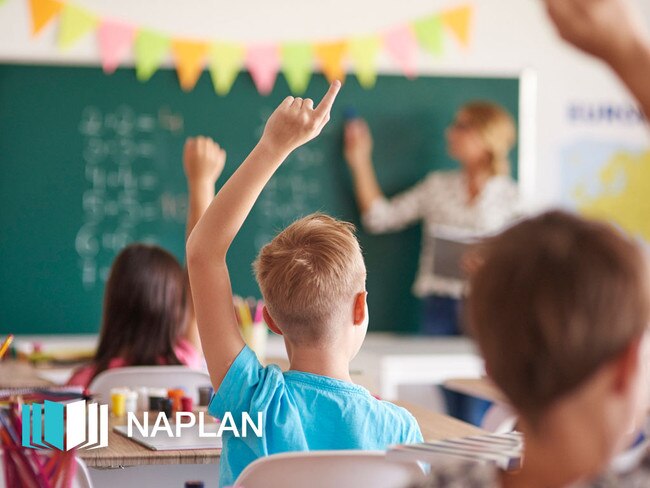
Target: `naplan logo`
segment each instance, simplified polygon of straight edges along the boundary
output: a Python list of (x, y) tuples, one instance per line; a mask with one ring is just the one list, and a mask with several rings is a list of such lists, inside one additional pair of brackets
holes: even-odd
[(85, 400), (76, 401), (64, 404), (46, 400), (43, 404), (22, 405), (22, 446), (29, 448), (57, 449), (63, 451), (67, 451), (74, 448), (87, 449), (94, 449), (108, 446), (108, 405), (99, 405), (95, 403), (86, 404)]

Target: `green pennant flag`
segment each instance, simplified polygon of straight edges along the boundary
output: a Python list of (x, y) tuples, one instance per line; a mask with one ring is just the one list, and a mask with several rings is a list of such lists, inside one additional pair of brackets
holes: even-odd
[(418, 20), (413, 23), (413, 27), (418, 41), (422, 48), (426, 50), (435, 56), (441, 56), (443, 53), (444, 34), (442, 18), (438, 15), (433, 15), (428, 17)]
[(228, 94), (243, 64), (245, 52), (243, 46), (234, 43), (218, 42), (210, 46), (209, 59), (209, 69), (214, 88), (217, 94), (222, 96)]
[(367, 37), (351, 39), (348, 45), (349, 55), (355, 67), (356, 76), (361, 86), (366, 89), (372, 88), (375, 84), (377, 75), (376, 62), (378, 53), (381, 46), (381, 42), (379, 36), (371, 36)]
[(313, 71), (313, 53), (311, 45), (307, 43), (288, 43), (281, 46), (282, 70), (291, 91), (295, 95), (301, 95), (306, 91)]
[(170, 47), (170, 39), (162, 34), (149, 30), (140, 30), (137, 35), (134, 45), (136, 72), (136, 76), (139, 81), (144, 82), (148, 80), (157, 70), (167, 55)]
[(59, 47), (66, 49), (70, 47), (82, 37), (87, 34), (96, 27), (98, 20), (93, 14), (85, 10), (70, 4), (65, 4), (61, 16), (58, 37), (58, 41)]

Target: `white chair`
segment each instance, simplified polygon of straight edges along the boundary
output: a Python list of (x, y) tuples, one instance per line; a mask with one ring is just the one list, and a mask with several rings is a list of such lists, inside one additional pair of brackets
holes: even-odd
[[(88, 469), (84, 461), (80, 457), (75, 457), (77, 467), (75, 477), (70, 488), (93, 488), (93, 486)], [(0, 451), (0, 488), (15, 488), (6, 486), (5, 474), (3, 466), (4, 466), (3, 452)]]
[(110, 403), (110, 389), (118, 387), (136, 388), (141, 387), (176, 388), (183, 388), (197, 405), (199, 395), (198, 391), (199, 387), (211, 386), (210, 377), (206, 372), (191, 369), (185, 366), (137, 366), (108, 369), (97, 375), (89, 385), (89, 390), (96, 396), (99, 403)]
[(425, 479), (425, 475), (421, 467), (415, 462), (405, 462), (386, 459), (386, 453), (382, 451), (323, 451), (297, 452), (277, 454), (261, 458), (246, 467), (234, 484), (245, 488), (328, 488), (332, 487), (343, 488), (371, 487), (376, 488), (402, 488)]
[(515, 429), (518, 419), (516, 413), (509, 407), (503, 404), (495, 403), (487, 410), (481, 422), (481, 428), (490, 432), (499, 434), (511, 432)]

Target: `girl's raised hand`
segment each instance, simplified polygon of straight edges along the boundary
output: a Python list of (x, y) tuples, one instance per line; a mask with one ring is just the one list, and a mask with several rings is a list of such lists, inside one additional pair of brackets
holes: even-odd
[(267, 121), (262, 138), (262, 141), (275, 151), (283, 153), (288, 153), (318, 136), (330, 118), (330, 112), (341, 86), (340, 81), (334, 81), (318, 106), (314, 108), (312, 100), (289, 96), (275, 110)]

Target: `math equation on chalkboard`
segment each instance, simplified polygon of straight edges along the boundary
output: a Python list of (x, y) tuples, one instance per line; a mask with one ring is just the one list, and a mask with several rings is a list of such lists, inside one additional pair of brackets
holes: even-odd
[(184, 123), (183, 117), (164, 108), (155, 113), (138, 113), (127, 104), (108, 111), (92, 106), (85, 107), (81, 114), (78, 129), (83, 141), (82, 155), (85, 186), (80, 203), (83, 211), (83, 219), (75, 238), (75, 248), (80, 260), (80, 275), (84, 288), (89, 289), (106, 281), (111, 262), (116, 253), (131, 241), (156, 242), (158, 222), (167, 220), (184, 222), (187, 205), (186, 195), (178, 195), (165, 189), (161, 179), (161, 139), (165, 138), (165, 133), (178, 134), (182, 132)]

